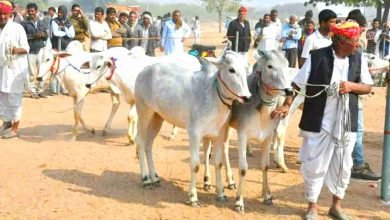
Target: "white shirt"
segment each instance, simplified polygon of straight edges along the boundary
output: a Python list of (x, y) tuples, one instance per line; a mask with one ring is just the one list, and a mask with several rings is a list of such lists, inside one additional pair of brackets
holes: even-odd
[(187, 24), (186, 25), (183, 21), (182, 26), (182, 27), (178, 29), (176, 29), (175, 24), (172, 20), (168, 20), (165, 24), (163, 31), (162, 38), (162, 44), (164, 48), (165, 53), (168, 54), (179, 52), (184, 52), (184, 49), (182, 39), (184, 37), (188, 37), (191, 33), (191, 31)]
[(302, 52), (302, 53), (301, 57), (307, 59), (309, 56), (311, 50), (314, 50), (330, 46), (332, 43), (331, 39), (326, 36), (323, 36), (317, 29), (315, 32), (308, 37), (306, 38)]
[(60, 31), (57, 23), (53, 21), (52, 23), (51, 21), (51, 27), (52, 33), (53, 35), (58, 37), (62, 37), (66, 36), (73, 39), (75, 36), (75, 31), (73, 26), (72, 24), (69, 28), (65, 27), (64, 26), (64, 31), (61, 30)]
[[(12, 61), (10, 62), (10, 66), (6, 65), (0, 66), (0, 91), (6, 93), (22, 93), (24, 88), (24, 83), (26, 78), (28, 74), (28, 65), (27, 54), (20, 55), (13, 55)], [(5, 38), (1, 37), (0, 38), (5, 40), (1, 40), (0, 44), (5, 44), (5, 48), (9, 47), (7, 45), (25, 49), (28, 53), (30, 48), (28, 43), (26, 34), (24, 28), (20, 24), (10, 21), (6, 24), (10, 26), (0, 30), (0, 37), (2, 34)], [(2, 33), (4, 29), (5, 33)], [(8, 52), (5, 53), (8, 54)]]
[[(338, 102), (338, 98), (333, 96), (327, 96), (326, 105), (324, 110), (324, 114), (321, 127), (329, 133), (332, 134), (332, 131), (336, 122), (337, 110)], [(349, 65), (349, 61), (348, 57), (344, 58), (339, 58), (334, 53), (334, 66), (330, 85), (335, 82), (347, 81), (348, 77)], [(305, 86), (308, 80), (310, 74), (311, 68), (311, 56), (310, 54), (305, 63), (299, 71), (293, 82), (297, 84), (301, 89), (301, 90), (306, 91)], [(361, 66), (361, 79), (360, 83), (371, 85), (373, 85), (373, 82), (368, 70), (367, 59), (362, 55)], [(306, 137), (316, 135), (317, 133), (306, 131), (301, 130), (300, 135)]]
[(261, 28), (256, 29), (256, 32), (254, 38), (256, 39), (258, 35), (262, 34), (262, 35), (261, 39), (257, 48), (258, 49), (262, 51), (266, 51), (275, 50), (277, 49), (278, 41), (280, 38), (279, 30), (277, 26), (275, 24), (271, 23), (271, 24), (263, 28), (262, 32), (261, 29)]
[(102, 23), (101, 23), (95, 20), (90, 20), (89, 25), (89, 31), (91, 35), (91, 38), (95, 37), (96, 38), (100, 38), (95, 40), (91, 39), (91, 44), (90, 48), (99, 51), (103, 51), (107, 50), (107, 40), (113, 39), (112, 38), (112, 36), (111, 31), (107, 23), (108, 22), (102, 21)]

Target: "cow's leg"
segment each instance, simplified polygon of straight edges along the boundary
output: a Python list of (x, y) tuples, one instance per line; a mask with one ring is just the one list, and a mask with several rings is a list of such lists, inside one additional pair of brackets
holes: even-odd
[(211, 145), (211, 140), (207, 138), (203, 138), (203, 145), (205, 164), (204, 182), (204, 187), (202, 188), (206, 191), (209, 191), (211, 186), (211, 182), (210, 165)]
[(119, 107), (120, 103), (120, 99), (119, 94), (114, 94), (112, 91), (111, 93), (112, 107), (111, 112), (108, 119), (106, 123), (102, 134), (103, 136), (107, 135), (108, 132), (111, 128), (112, 122), (115, 115)]
[(277, 166), (281, 168), (284, 173), (288, 173), (288, 169), (285, 163), (284, 154), (285, 137), (286, 135), (289, 118), (287, 117), (280, 122), (273, 136), (274, 142), (273, 140), (272, 146), (274, 158), (274, 162), (278, 165)]
[(264, 204), (268, 205), (272, 205), (272, 198), (268, 182), (268, 175), (269, 161), (269, 157), (271, 145), (272, 136), (269, 136), (261, 145), (261, 156), (260, 161), (261, 165), (261, 169), (263, 173), (263, 185), (262, 190), (263, 200)]
[(168, 139), (168, 140), (172, 140), (176, 137), (178, 132), (178, 128), (177, 127), (173, 125), (170, 135)]
[(135, 105), (130, 105), (130, 109), (128, 115), (128, 135), (129, 145), (133, 145), (134, 143), (135, 136), (137, 131), (136, 127), (137, 119), (138, 121), (138, 116), (135, 108), (133, 106)]
[(80, 118), (78, 111), (77, 100), (76, 98), (73, 98), (73, 102), (74, 106), (73, 105), (74, 114), (74, 118), (75, 122), (72, 130), (72, 135), (70, 139), (72, 141), (76, 140), (76, 139), (78, 135), (78, 128), (77, 128)]
[(149, 177), (153, 186), (160, 186), (160, 180), (155, 170), (153, 159), (152, 149), (154, 140), (161, 128), (163, 121), (163, 120), (159, 115), (155, 113), (151, 119), (148, 127), (147, 134), (147, 138), (145, 141), (145, 150), (149, 171)]
[(217, 194), (217, 200), (221, 202), (223, 202), (227, 201), (227, 199), (224, 193), (224, 189), (223, 185), (221, 172), (223, 161), (222, 154), (224, 143), (225, 142), (226, 142), (228, 131), (228, 124), (225, 124), (222, 128), (220, 133), (218, 137), (213, 142), (214, 149), (215, 167), (216, 184)]
[(226, 172), (226, 177), (228, 184), (228, 189), (232, 190), (235, 189), (236, 189), (236, 185), (234, 181), (233, 174), (230, 163), (229, 156), (229, 140), (230, 130), (231, 129), (227, 128), (228, 130), (225, 137), (224, 136), (223, 151), (223, 158), (225, 166)]
[(137, 149), (140, 167), (141, 171), (141, 175), (143, 186), (146, 187), (150, 186), (151, 183), (148, 175), (146, 163), (145, 150), (145, 144), (148, 137), (147, 137), (149, 125), (151, 122), (154, 112), (147, 109), (140, 105), (138, 108), (143, 110), (136, 110), (142, 114), (137, 124), (138, 128), (138, 132), (136, 138)]
[(95, 129), (92, 127), (88, 125), (84, 122), (84, 120), (81, 115), (82, 109), (84, 105), (85, 101), (85, 98), (83, 98), (83, 99), (77, 102), (76, 106), (76, 110), (78, 117), (79, 120), (83, 128), (88, 131), (92, 133), (93, 134), (95, 134)]
[(235, 208), (238, 212), (242, 213), (244, 212), (244, 208), (243, 189), (244, 179), (248, 169), (248, 165), (246, 156), (247, 142), (247, 138), (246, 134), (240, 133), (238, 133), (238, 141), (239, 147), (238, 151), (239, 159), (239, 182), (236, 195), (236, 199)]
[(200, 135), (199, 131), (196, 128), (188, 129), (188, 130), (190, 149), (190, 163), (191, 181), (189, 189), (189, 203), (190, 203), (192, 207), (199, 207), (199, 205), (196, 187), (196, 176), (200, 168), (199, 148), (200, 142)]

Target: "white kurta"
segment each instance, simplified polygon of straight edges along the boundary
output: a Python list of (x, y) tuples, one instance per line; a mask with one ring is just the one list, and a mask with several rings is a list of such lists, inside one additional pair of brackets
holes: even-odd
[[(356, 138), (356, 133), (349, 133), (349, 141), (344, 147), (339, 140), (339, 136), (335, 131), (340, 125), (340, 121), (338, 117), (340, 113), (341, 99), (335, 96), (328, 96), (326, 102), (322, 124), (320, 133), (311, 132), (301, 130), (300, 134), (303, 138), (302, 146), (300, 150), (299, 157), (302, 162), (301, 170), (306, 186), (306, 196), (309, 202), (317, 202), (323, 183), (325, 183), (332, 194), (342, 199), (345, 195), (345, 191), (349, 182), (351, 169), (353, 165), (352, 154)], [(348, 77), (349, 63), (348, 58), (339, 58), (335, 56), (331, 83), (343, 81), (347, 81)], [(310, 74), (311, 64), (311, 57), (310, 55), (301, 70), (293, 81), (300, 87), (304, 88)], [(362, 57), (361, 83), (373, 85), (373, 83), (368, 71), (366, 60)]]
[(317, 29), (315, 32), (308, 37), (306, 39), (303, 48), (301, 57), (304, 58), (308, 58), (311, 50), (314, 50), (330, 46), (332, 43), (331, 39), (329, 37), (325, 36), (323, 36)]
[(191, 33), (191, 31), (187, 24), (183, 23), (181, 28), (177, 29), (176, 30), (175, 24), (172, 20), (168, 20), (165, 24), (163, 31), (162, 38), (162, 45), (164, 48), (165, 54), (169, 54), (179, 52), (184, 52), (184, 48), (182, 40), (184, 36), (185, 37), (187, 38)]
[(4, 121), (20, 120), (22, 97), (25, 82), (27, 82), (28, 72), (28, 66), (27, 55), (10, 55), (9, 50), (13, 47), (22, 48), (29, 52), (29, 47), (25, 31), (21, 25), (10, 20), (5, 27), (0, 30), (0, 56), (2, 61), (0, 64), (0, 118)]
[(262, 51), (266, 51), (277, 50), (278, 48), (278, 40), (279, 42), (281, 36), (278, 27), (274, 24), (272, 23), (267, 26), (260, 28), (256, 29), (256, 32), (254, 38), (255, 40), (261, 33), (261, 38), (257, 48), (258, 49)]

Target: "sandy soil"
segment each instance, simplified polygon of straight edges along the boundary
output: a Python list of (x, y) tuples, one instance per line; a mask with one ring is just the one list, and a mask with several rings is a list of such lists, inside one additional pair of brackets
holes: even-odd
[[(189, 182), (189, 156), (187, 136), (185, 130), (180, 130), (178, 137), (172, 141), (167, 140), (171, 127), (168, 123), (164, 125), (154, 144), (154, 155), (157, 172), (162, 179), (161, 188), (150, 190), (142, 188), (139, 167), (135, 152), (135, 146), (126, 146), (126, 115), (128, 108), (127, 104), (122, 104), (114, 121), (112, 130), (105, 138), (100, 134), (110, 110), (110, 98), (108, 94), (101, 93), (88, 95), (83, 114), (86, 122), (97, 129), (96, 135), (81, 131), (77, 141), (69, 142), (70, 132), (73, 125), (73, 112), (55, 113), (68, 109), (72, 104), (71, 98), (62, 95), (38, 100), (28, 98), (24, 99), (23, 119), (21, 123), (21, 138), (11, 140), (0, 140), (0, 219), (299, 219), (303, 216), (306, 206), (303, 183), (296, 160), (300, 142), (297, 126), (301, 113), (297, 112), (293, 117), (287, 137), (286, 158), (290, 172), (285, 174), (278, 169), (271, 169), (269, 177), (275, 205), (268, 207), (261, 202), (261, 172), (259, 168), (259, 151), (255, 148), (255, 157), (249, 157), (249, 170), (247, 174), (245, 189), (246, 213), (241, 215), (234, 211), (235, 191), (226, 190), (229, 201), (223, 204), (216, 202), (214, 189), (209, 192), (202, 191), (203, 167), (198, 176), (198, 192), (202, 208), (192, 208), (186, 205)], [(382, 158), (383, 132), (385, 105), (385, 88), (375, 88), (376, 94), (365, 102), (365, 131), (364, 140), (367, 160), (376, 171), (380, 170)], [(351, 182), (350, 186), (343, 204), (347, 212), (357, 219), (390, 219), (390, 208), (382, 205), (379, 196), (379, 188), (370, 188), (367, 183)], [(319, 201), (321, 218), (327, 219), (326, 215), (331, 199), (328, 189), (324, 189)], [(230, 157), (236, 179), (238, 179), (238, 170), (237, 142), (234, 133), (231, 143)], [(204, 32), (203, 36), (216, 38), (205, 38), (204, 42), (221, 46), (222, 34)], [(216, 30), (216, 25), (209, 25), (208, 30)]]

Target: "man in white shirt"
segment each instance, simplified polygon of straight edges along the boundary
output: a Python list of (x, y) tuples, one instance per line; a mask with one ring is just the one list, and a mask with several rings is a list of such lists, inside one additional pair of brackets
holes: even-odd
[(28, 67), (27, 54), (29, 50), (29, 46), (24, 28), (20, 24), (16, 23), (11, 20), (12, 6), (10, 2), (6, 1), (0, 1), (0, 117), (3, 122), (2, 126), (0, 128), (0, 134), (1, 138), (6, 139), (18, 137), (19, 133), (18, 129), (22, 111), (22, 101), (24, 85), (28, 74)]
[[(333, 195), (332, 205), (327, 214), (336, 219), (351, 219), (342, 209), (341, 203), (350, 180), (351, 170), (353, 164), (352, 153), (356, 138), (358, 110), (358, 95), (370, 93), (373, 83), (367, 67), (362, 61), (360, 53), (355, 51), (359, 42), (360, 30), (359, 25), (354, 22), (346, 22), (340, 25), (332, 27), (333, 37), (333, 42), (331, 46), (312, 51), (306, 62), (293, 81), (296, 87), (306, 91), (306, 95), (310, 96), (320, 91), (323, 87), (312, 86), (313, 84), (335, 86), (334, 94), (323, 93), (316, 97), (305, 99), (302, 117), (299, 125), (301, 129), (300, 136), (304, 137), (299, 156), (302, 163), (301, 170), (306, 188), (306, 197), (308, 201), (308, 207), (305, 219), (317, 219), (317, 201), (324, 183)], [(346, 126), (344, 122), (349, 120), (350, 127)]]
[(264, 22), (260, 28), (257, 28), (254, 37), (255, 41), (259, 41), (257, 48), (258, 49), (262, 51), (269, 51), (278, 49), (277, 46), (280, 39), (280, 35), (278, 33), (278, 28), (271, 21), (271, 15), (269, 14), (265, 14), (263, 18), (263, 22)]
[(95, 20), (91, 20), (89, 24), (89, 32), (91, 36), (91, 41), (90, 52), (99, 52), (107, 50), (107, 40), (113, 39), (112, 38), (112, 36), (111, 31), (108, 25), (104, 20), (104, 9), (101, 7), (96, 7), (95, 10)]
[(311, 50), (313, 50), (321, 48), (326, 47), (332, 44), (332, 42), (329, 36), (330, 28), (333, 24), (334, 26), (336, 21), (337, 16), (336, 13), (331, 10), (327, 9), (323, 10), (319, 13), (319, 23), (320, 27), (312, 34), (308, 37), (306, 39), (304, 44), (300, 61), (300, 65), (303, 65), (305, 61), (309, 56)]
[(172, 53), (180, 52), (184, 52), (184, 41), (188, 38), (191, 33), (191, 30), (187, 24), (182, 20), (181, 13), (179, 10), (175, 10), (172, 14), (172, 20), (170, 20), (166, 22), (163, 30), (162, 39), (162, 45), (161, 50), (166, 52), (164, 53), (168, 55)]

